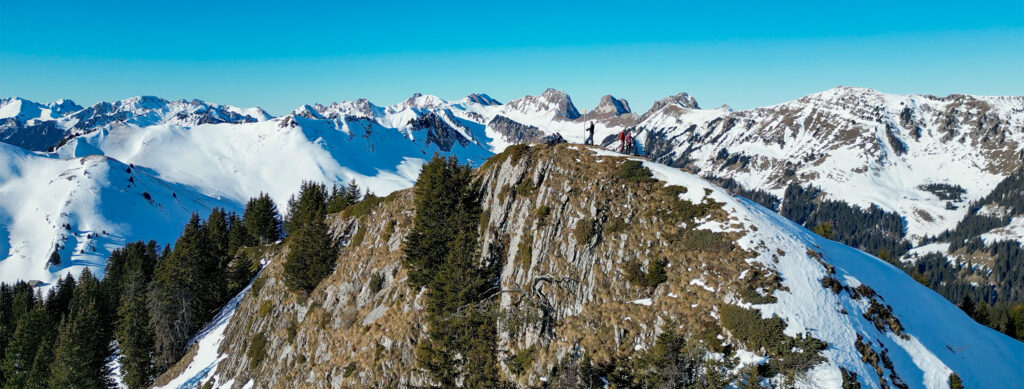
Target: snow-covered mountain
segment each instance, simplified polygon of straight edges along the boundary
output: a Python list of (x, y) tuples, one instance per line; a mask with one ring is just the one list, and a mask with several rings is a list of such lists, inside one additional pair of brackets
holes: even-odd
[(185, 100), (171, 101), (151, 96), (138, 96), (119, 101), (98, 103), (85, 109), (65, 99), (45, 105), (18, 98), (0, 99), (0, 141), (31, 150), (41, 151), (55, 148), (66, 138), (102, 129), (107, 129), (125, 125), (147, 126), (161, 124), (194, 125), (212, 123), (242, 123), (268, 120), (272, 117), (260, 108), (244, 108), (208, 103), (196, 100)]
[[(656, 105), (637, 126), (637, 138), (648, 149), (647, 154), (656, 160), (723, 178), (732, 178), (744, 187), (765, 190), (781, 198), (789, 183), (811, 184), (821, 188), (828, 197), (865, 207), (875, 204), (906, 218), (908, 236), (915, 240), (953, 228), (967, 212), (965, 205), (986, 195), (1002, 180), (1024, 164), (1024, 96), (1009, 97), (893, 95), (862, 88), (839, 87), (778, 105), (742, 111), (733, 111), (726, 107), (706, 110), (697, 108), (696, 102)], [(960, 185), (966, 192), (953, 202), (925, 189), (928, 184)]]
[[(36, 154), (7, 144), (0, 144), (0, 259), (0, 282), (12, 282), (20, 279), (50, 282), (69, 272), (76, 274), (88, 265), (96, 274), (102, 274), (103, 266), (111, 251), (131, 241), (144, 240), (157, 240), (162, 243), (173, 242), (193, 212), (208, 213), (214, 206), (239, 211), (241, 202), (207, 196), (184, 184), (165, 181), (151, 168), (130, 165), (101, 155), (94, 155), (65, 159)], [(60, 264), (51, 265), (47, 262), (54, 250), (61, 256)]]
[[(483, 187), (482, 261), (497, 261), (501, 296), (491, 298), (503, 314), (485, 316), (497, 323), (497, 373), (516, 387), (537, 387), (556, 382), (574, 362), (591, 371), (628, 363), (658, 349), (659, 335), (670, 330), (686, 334), (688, 346), (711, 347), (717, 360), (733, 362), (722, 375), (755, 365), (774, 386), (805, 388), (948, 388), (955, 378), (968, 387), (1010, 388), (1024, 380), (1024, 344), (974, 322), (955, 306), (883, 260), (821, 237), (748, 200), (734, 196), (701, 178), (659, 163), (641, 162), (653, 176), (651, 182), (632, 182), (618, 173), (627, 159), (607, 151), (571, 145), (538, 146), (498, 156), (478, 171)], [(347, 246), (340, 252), (335, 271), (311, 293), (300, 297), (283, 286), (284, 246), (271, 251), (258, 281), (231, 302), (194, 340), (188, 355), (175, 370), (158, 379), (158, 387), (304, 387), (429, 386), (433, 381), (416, 362), (417, 345), (426, 334), (423, 289), (409, 286), (400, 243), (409, 235), (415, 205), (410, 190), (376, 204), (362, 216), (338, 214), (329, 217), (335, 237)], [(653, 287), (641, 287), (629, 274), (631, 264), (647, 267), (658, 260), (666, 278)], [(667, 209), (703, 204), (706, 213), (682, 224)], [(257, 333), (262, 348), (281, 351), (258, 359), (246, 353)], [(773, 347), (781, 337), (802, 346)], [(757, 337), (751, 328), (777, 325), (760, 333), (774, 336)], [(529, 191), (505, 190), (527, 184)], [(643, 373), (624, 368), (622, 376)], [(616, 220), (630, 227), (616, 230)], [(578, 232), (587, 225), (591, 236)]]
[[(789, 182), (819, 186), (828, 197), (863, 206), (874, 204), (905, 217), (908, 236), (915, 240), (952, 228), (968, 212), (966, 204), (982, 197), (1013, 170), (1020, 167), (1024, 138), (1024, 97), (889, 95), (868, 89), (840, 87), (774, 106), (736, 112), (726, 106), (703, 110), (695, 98), (683, 92), (660, 100), (641, 116), (633, 112), (627, 100), (605, 95), (596, 107), (582, 115), (567, 93), (551, 89), (502, 104), (483, 93), (452, 101), (421, 93), (392, 105), (377, 105), (365, 99), (302, 106), (285, 116), (274, 118), (259, 108), (246, 109), (197, 101), (170, 101), (154, 97), (136, 97), (82, 108), (67, 100), (43, 105), (12, 97), (1, 101), (0, 141), (39, 151), (60, 146), (44, 160), (73, 160), (95, 154), (151, 170), (155, 177), (236, 206), (261, 191), (268, 192), (281, 206), (305, 178), (333, 184), (352, 180), (380, 195), (411, 186), (421, 164), (435, 153), (457, 156), (476, 165), (512, 144), (537, 141), (556, 132), (571, 142), (582, 143), (586, 122), (595, 121), (597, 141), (616, 149), (615, 134), (627, 128), (635, 129), (643, 153), (655, 160), (711, 176), (734, 179), (743, 187), (764, 189), (780, 197)], [(950, 202), (923, 188), (929, 184), (957, 184), (967, 190), (960, 199)], [(36, 246), (24, 253), (42, 262), (58, 236), (32, 240)], [(0, 184), (22, 197), (31, 192), (4, 179)], [(8, 217), (4, 229), (19, 223), (43, 223)], [(995, 233), (1013, 235), (1015, 223)], [(0, 281), (24, 277), (12, 274)]]

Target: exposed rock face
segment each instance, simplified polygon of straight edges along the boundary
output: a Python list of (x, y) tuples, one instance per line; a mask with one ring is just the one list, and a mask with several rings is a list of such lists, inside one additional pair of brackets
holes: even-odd
[(701, 109), (695, 98), (684, 92), (678, 94), (666, 97), (655, 102), (650, 110), (643, 115), (644, 120), (651, 115), (666, 109), (673, 110), (674, 112), (678, 112), (683, 109)]
[[(744, 348), (741, 336), (721, 324), (724, 307), (749, 306), (781, 317), (788, 326), (787, 333), (805, 333), (828, 342), (822, 361), (800, 386), (817, 387), (840, 384), (833, 380), (854, 371), (854, 379), (870, 386), (913, 378), (912, 386), (937, 386), (954, 371), (972, 382), (996, 383), (1014, 376), (1010, 369), (994, 377), (975, 376), (966, 362), (1005, 340), (972, 322), (949, 303), (886, 264), (847, 247), (812, 239), (806, 231), (791, 236), (788, 228), (770, 229), (771, 212), (760, 213), (699, 180), (686, 175), (686, 188), (622, 174), (625, 159), (567, 145), (551, 147), (517, 146), (488, 161), (477, 173), (483, 188), (481, 225), (482, 253), (496, 253), (503, 263), (496, 303), (501, 369), (506, 379), (519, 387), (539, 387), (550, 381), (556, 365), (585, 353), (595, 364), (629, 357), (652, 347), (658, 334), (669, 324), (686, 333), (690, 341), (728, 355)], [(309, 297), (299, 297), (282, 286), (282, 263), (288, 244), (279, 246), (228, 324), (219, 348), (220, 362), (198, 381), (238, 388), (251, 382), (257, 387), (400, 387), (430, 385), (430, 377), (417, 367), (415, 348), (424, 333), (424, 291), (408, 288), (401, 248), (414, 214), (412, 191), (399, 191), (360, 212), (350, 209), (329, 218), (331, 230), (342, 247), (335, 270)], [(907, 316), (908, 306), (900, 301), (929, 305), (950, 322), (932, 334), (929, 317)], [(665, 281), (644, 286), (630, 269), (647, 267), (654, 261), (664, 261)], [(509, 369), (509, 358), (530, 349), (534, 355), (517, 375)], [(258, 336), (266, 340), (267, 357), (254, 360), (245, 352)], [(950, 357), (942, 342), (972, 345)], [(655, 178), (684, 174), (659, 166)], [(874, 364), (862, 362), (862, 355), (876, 355)], [(877, 363), (879, 353), (896, 364)], [(1007, 343), (1009, 349), (1024, 351), (1024, 346)], [(973, 335), (997, 337), (979, 342)], [(928, 358), (910, 357), (924, 352)]]
[(10, 104), (19, 104), (21, 113), (12, 118), (0, 119), (0, 141), (36, 151), (50, 150), (60, 145), (66, 138), (88, 133), (114, 125), (130, 124), (140, 126), (167, 123), (186, 126), (223, 123), (248, 123), (269, 119), (270, 115), (258, 108), (246, 110), (194, 100), (169, 101), (155, 96), (139, 96), (115, 102), (101, 102), (84, 109), (70, 100), (63, 99), (44, 105), (16, 98), (0, 100), (0, 110), (6, 112), (15, 108)]
[(492, 98), (486, 94), (474, 94), (467, 95), (467, 100), (472, 102), (486, 106), (495, 105), (501, 105), (501, 103), (495, 99)]
[(618, 99), (610, 95), (606, 95), (601, 98), (599, 103), (591, 112), (595, 114), (595, 118), (605, 118), (617, 116), (632, 112), (627, 101), (624, 99)]
[(629, 104), (625, 99), (620, 99), (610, 95), (605, 95), (601, 99), (598, 105), (592, 110), (582, 116), (580, 120), (587, 121), (593, 121), (601, 123), (608, 127), (613, 127), (624, 128), (633, 126), (639, 121), (639, 117), (631, 111)]
[(546, 135), (536, 127), (527, 125), (512, 120), (498, 114), (493, 120), (487, 124), (488, 128), (492, 129), (500, 134), (513, 144), (538, 142)]
[(54, 121), (40, 121), (27, 124), (19, 121), (14, 118), (5, 118), (0, 120), (0, 142), (6, 143), (26, 149), (39, 151), (46, 150), (57, 144), (65, 137), (66, 133), (64, 129), (58, 127)]
[(579, 112), (566, 92), (548, 88), (539, 96), (530, 95), (512, 101), (507, 104), (509, 108), (523, 112), (546, 112), (555, 111), (556, 119), (567, 120), (575, 120), (581, 116)]
[(436, 144), (443, 152), (450, 152), (456, 143), (465, 146), (471, 141), (467, 139), (434, 113), (430, 113), (421, 117), (411, 120), (409, 124), (413, 131), (427, 131), (426, 140), (427, 144)]
[[(734, 179), (745, 187), (767, 190), (780, 197), (789, 183), (812, 184), (823, 188), (830, 196), (865, 207), (874, 202), (909, 219), (908, 235), (918, 238), (951, 228), (964, 216), (965, 202), (948, 208), (945, 202), (915, 188), (928, 183), (958, 184), (967, 188), (966, 202), (984, 196), (1002, 179), (1022, 166), (1021, 153), (1024, 149), (1024, 97), (979, 97), (955, 95), (942, 98), (919, 95), (890, 95), (863, 88), (839, 87), (782, 104), (743, 111), (724, 109), (688, 111), (681, 105), (657, 103), (638, 126), (640, 139), (651, 159), (707, 174)], [(891, 193), (894, 198), (919, 199), (914, 201), (882, 201), (860, 193)], [(734, 158), (720, 158), (724, 155), (737, 156), (747, 162), (733, 165)]]

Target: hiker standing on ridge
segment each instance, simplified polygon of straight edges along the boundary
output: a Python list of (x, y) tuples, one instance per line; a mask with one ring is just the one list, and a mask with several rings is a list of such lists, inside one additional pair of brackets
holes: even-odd
[(594, 122), (590, 121), (588, 125), (585, 129), (585, 139), (584, 144), (587, 145), (593, 145), (594, 143), (593, 137), (594, 133)]
[(618, 136), (618, 138), (620, 143), (619, 152), (622, 153), (625, 151), (626, 143), (626, 130), (621, 130)]
[(634, 140), (632, 136), (631, 131), (625, 129), (625, 149), (627, 153), (631, 155), (635, 155)]

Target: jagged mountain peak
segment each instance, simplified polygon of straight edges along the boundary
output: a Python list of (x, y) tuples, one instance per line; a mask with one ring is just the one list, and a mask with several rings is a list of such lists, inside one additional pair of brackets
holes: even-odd
[(69, 99), (62, 98), (48, 104), (46, 105), (53, 110), (57, 117), (63, 116), (75, 112), (84, 108), (73, 101)]
[(303, 117), (311, 119), (322, 119), (324, 118), (321, 114), (325, 107), (319, 104), (311, 105), (305, 104), (292, 111), (291, 115)]
[(467, 101), (475, 103), (486, 106), (497, 105), (502, 105), (498, 100), (494, 99), (488, 95), (483, 93), (474, 93), (467, 96), (466, 99)]
[(661, 110), (667, 106), (674, 106), (687, 109), (701, 109), (696, 99), (692, 96), (685, 92), (682, 92), (677, 94), (666, 97), (655, 102), (649, 112), (653, 113)]
[(166, 106), (169, 102), (169, 101), (156, 96), (146, 95), (140, 95), (121, 100), (118, 105), (129, 107), (136, 109), (157, 109)]
[(414, 110), (430, 110), (449, 104), (446, 100), (434, 95), (424, 94), (417, 92), (407, 99), (399, 103), (387, 107), (385, 112), (392, 113), (396, 113), (411, 109)]
[(550, 120), (575, 120), (581, 116), (578, 110), (574, 105), (570, 97), (566, 92), (551, 88), (547, 88), (540, 96), (527, 95), (522, 98), (514, 100), (505, 105), (512, 109), (527, 114), (535, 114), (539, 113), (545, 115), (549, 113), (554, 113)]
[(616, 98), (610, 94), (602, 96), (598, 104), (591, 112), (601, 114), (616, 116), (632, 112), (626, 99)]

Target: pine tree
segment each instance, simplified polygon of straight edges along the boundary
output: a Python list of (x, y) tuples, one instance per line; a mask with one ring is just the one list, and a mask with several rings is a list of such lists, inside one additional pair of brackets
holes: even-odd
[(55, 248), (52, 252), (48, 260), (48, 264), (52, 266), (59, 266), (61, 263), (61, 257), (58, 250)]
[(211, 252), (212, 255), (220, 260), (220, 268), (225, 268), (229, 260), (228, 253), (230, 242), (229, 226), (227, 216), (224, 211), (218, 208), (214, 208), (211, 212), (206, 222), (206, 230)]
[(276, 206), (272, 199), (266, 193), (261, 193), (260, 195), (249, 200), (243, 215), (243, 223), (248, 231), (259, 244), (268, 244), (277, 241), (281, 236), (281, 220)]
[(170, 254), (158, 263), (150, 287), (148, 299), (151, 325), (155, 334), (155, 362), (158, 370), (164, 370), (176, 361), (183, 353), (186, 342), (203, 324), (213, 316), (223, 303), (218, 299), (216, 278), (224, 278), (218, 273), (219, 261), (210, 254), (210, 246), (206, 232), (197, 215), (193, 214)]
[[(226, 274), (231, 257), (228, 254), (230, 242), (230, 235), (228, 223), (226, 215), (221, 209), (214, 208), (208, 218), (204, 230), (207, 235), (208, 248), (210, 259), (215, 261), (215, 269), (211, 269), (217, 274)], [(210, 283), (211, 295), (215, 303), (211, 308), (214, 309), (219, 309), (223, 301), (229, 300), (227, 285), (227, 277), (219, 276), (207, 277)]]
[(972, 299), (968, 295), (964, 295), (958, 307), (965, 313), (969, 316), (973, 318), (975, 317), (975, 305)]
[(89, 284), (95, 279), (83, 274), (69, 312), (61, 322), (59, 333), (56, 341), (49, 379), (49, 386), (55, 388), (102, 388), (106, 386), (105, 358), (108, 354), (107, 346), (109, 342), (102, 336), (97, 336), (102, 332), (100, 314), (97, 307), (99, 287)]
[(43, 305), (39, 304), (30, 311), (20, 317), (10, 342), (7, 346), (3, 363), (1, 367), (5, 381), (4, 388), (22, 388), (27, 386), (30, 378), (31, 368), (34, 363), (37, 352), (43, 342), (47, 341), (51, 334), (52, 327), (49, 314)]
[(418, 363), (432, 373), (435, 380), (443, 387), (455, 386), (459, 382), (468, 387), (494, 387), (500, 385), (497, 361), (497, 331), (494, 319), (487, 304), (498, 276), (496, 264), (482, 264), (478, 240), (478, 224), (481, 211), (479, 189), (468, 166), (459, 165), (456, 159), (435, 158), (422, 169), (414, 194), (416, 207), (412, 230), (405, 242), (405, 258), (403, 262), (409, 269), (408, 283), (413, 287), (426, 287), (427, 335), (418, 344), (416, 353)]
[(255, 246), (257, 242), (240, 218), (236, 213), (232, 212), (228, 216), (229, 234), (228, 255), (232, 256), (236, 255), (239, 248)]
[(36, 388), (43, 389), (48, 388), (48, 379), (50, 375), (53, 360), (54, 350), (54, 340), (51, 336), (50, 339), (44, 340), (41, 344), (37, 352), (30, 370), (27, 388)]
[(413, 221), (413, 228), (407, 236), (404, 247), (405, 259), (404, 263), (409, 269), (409, 279), (416, 288), (425, 286), (432, 280), (437, 267), (443, 263), (453, 237), (457, 236), (458, 232), (476, 228), (479, 219), (472, 216), (480, 214), (479, 189), (473, 185), (472, 170), (467, 166), (461, 166), (455, 158), (442, 158), (436, 157), (423, 167), (414, 190), (414, 200), (416, 212)]
[[(0, 283), (0, 387), (5, 387), (6, 380), (5, 359), (12, 348), (18, 351), (17, 361), (24, 361), (23, 356), (24, 350), (34, 348), (28, 340), (33, 338), (35, 332), (26, 332), (41, 328), (39, 323), (48, 322), (49, 318), (33, 318), (32, 323), (24, 329), (22, 334), (18, 334), (17, 329), (24, 318), (35, 309), (43, 309), (42, 305), (37, 303), (37, 299), (32, 287), (22, 280), (12, 285)], [(15, 342), (16, 337), (22, 338), (19, 342)]]
[(293, 197), (290, 203), (290, 211), (287, 224), (290, 236), (289, 250), (284, 265), (284, 280), (287, 287), (294, 291), (310, 292), (327, 276), (333, 271), (336, 257), (336, 249), (325, 222), (327, 197), (325, 187), (321, 184), (304, 182), (298, 198)]
[(298, 229), (315, 219), (321, 219), (327, 214), (326, 210), (327, 206), (328, 194), (324, 185), (310, 181), (304, 181), (301, 186), (298, 198), (293, 194), (288, 203), (288, 214), (284, 223), (286, 234), (295, 234)]
[(359, 201), (359, 188), (356, 186), (353, 193), (351, 187), (356, 184), (352, 181), (349, 187), (340, 187), (336, 185), (333, 186), (330, 194), (327, 199), (326, 212), (330, 214), (340, 212), (349, 206)]
[(154, 334), (150, 324), (149, 311), (147, 304), (147, 277), (140, 268), (128, 275), (118, 311), (118, 318), (115, 329), (115, 336), (121, 349), (120, 361), (125, 384), (132, 388), (140, 388), (147, 387), (153, 380), (155, 373), (153, 364), (154, 344)]
[(228, 271), (228, 289), (231, 295), (234, 295), (241, 291), (252, 279), (256, 273), (255, 263), (246, 255), (239, 255), (230, 263)]
[(45, 303), (48, 310), (54, 323), (59, 322), (60, 318), (66, 314), (70, 306), (76, 286), (75, 280), (70, 273), (64, 277), (59, 279), (54, 287), (50, 289), (48, 296)]
[(13, 300), (13, 295), (12, 290), (8, 284), (4, 283), (0, 283), (0, 389), (4, 386), (5, 381), (3, 371), (3, 359), (9, 338), (13, 335), (14, 330), (12, 327), (17, 324), (11, 322), (11, 307)]

